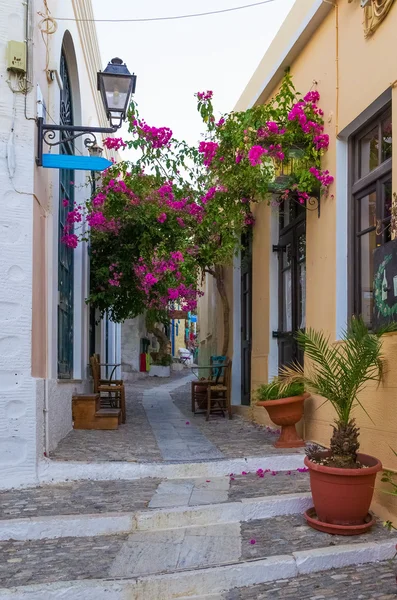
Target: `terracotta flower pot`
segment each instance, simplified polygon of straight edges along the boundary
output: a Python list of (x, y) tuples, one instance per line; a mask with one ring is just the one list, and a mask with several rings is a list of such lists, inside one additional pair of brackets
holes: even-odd
[(302, 395), (274, 400), (258, 401), (256, 406), (261, 406), (266, 409), (271, 419), (276, 425), (281, 426), (281, 434), (274, 446), (278, 448), (293, 448), (305, 446), (305, 442), (298, 436), (295, 425), (300, 421), (303, 416), (303, 408), (305, 399), (310, 396), (307, 392)]
[[(382, 468), (381, 462), (376, 458), (363, 454), (358, 454), (358, 460), (366, 467), (359, 469), (345, 469), (325, 466), (311, 462), (306, 456), (305, 465), (309, 468), (311, 488), (316, 515), (319, 521), (325, 523), (344, 526), (363, 526), (367, 523), (369, 510), (373, 495), (376, 475)], [(324, 456), (329, 456), (329, 451), (325, 451)]]

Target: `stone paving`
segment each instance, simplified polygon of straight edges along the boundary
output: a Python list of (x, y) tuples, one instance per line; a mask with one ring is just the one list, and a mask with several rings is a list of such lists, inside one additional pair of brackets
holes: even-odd
[(254, 474), (240, 475), (233, 474), (230, 481), (229, 501), (239, 501), (247, 497), (251, 498), (274, 495), (310, 492), (309, 474), (307, 472), (289, 471), (274, 472), (265, 473), (263, 478)]
[(191, 462), (201, 460), (301, 453), (302, 449), (294, 450), (282, 450), (274, 448), (273, 444), (278, 434), (268, 428), (254, 424), (236, 415), (230, 420), (215, 414), (207, 423), (203, 415), (193, 415), (190, 408), (191, 380), (194, 376), (187, 369), (173, 373), (170, 379), (150, 378), (141, 379), (126, 385), (127, 423), (115, 431), (73, 430), (64, 438), (50, 455), (51, 459), (69, 461), (122, 461), (147, 463), (156, 462)]
[(209, 597), (208, 600), (352, 600), (397, 600), (397, 589), (395, 572), (397, 563), (390, 561), (385, 561), (368, 565), (360, 565), (306, 575), (302, 575), (290, 580), (282, 580), (233, 590), (221, 595)]
[(146, 508), (155, 492), (160, 480), (148, 478), (132, 481), (94, 481), (66, 483), (55, 485), (48, 485), (40, 487), (5, 491), (0, 492), (0, 520), (44, 516), (70, 515), (77, 514), (95, 514), (109, 512), (132, 512)]
[(289, 476), (287, 472), (280, 472), (273, 476), (267, 473), (262, 479), (255, 474), (237, 475), (230, 477), (218, 477), (171, 480), (163, 480), (152, 478), (146, 478), (129, 481), (94, 481), (72, 482), (31, 488), (0, 491), (0, 520), (48, 516), (83, 514), (96, 514), (108, 512), (133, 512), (149, 508), (163, 508), (177, 506), (191, 506), (229, 502), (237, 502), (243, 499), (288, 493), (309, 492), (308, 474), (294, 471)]
[(117, 536), (107, 536), (80, 538), (69, 538), (23, 542), (15, 541), (0, 542), (0, 586), (7, 587), (25, 585), (32, 583), (40, 583), (83, 579), (104, 578), (109, 575), (109, 570), (128, 535), (119, 535)]
[[(136, 531), (130, 534), (124, 534), (82, 538), (66, 538), (54, 540), (0, 542), (0, 586), (7, 587), (15, 585), (85, 579), (116, 577), (131, 577), (230, 564), (240, 565), (244, 562), (280, 555), (290, 555), (294, 551), (379, 540), (386, 540), (392, 537), (382, 526), (377, 525), (370, 534), (348, 538), (324, 534), (308, 528), (305, 524), (302, 516), (290, 516), (259, 520), (246, 523), (224, 523), (201, 526)], [(319, 600), (321, 595), (315, 594), (307, 597)], [(246, 598), (256, 598), (252, 595)]]
[[(278, 555), (290, 555), (295, 551), (394, 539), (378, 522), (369, 534), (349, 538), (324, 534), (308, 528), (302, 514), (243, 522), (234, 522), (167, 529), (152, 528), (127, 534), (21, 541), (12, 540), (0, 542), (0, 588), (53, 582), (133, 577), (153, 573), (175, 572), (230, 564), (234, 567)], [(193, 416), (190, 411), (190, 383), (185, 370), (166, 381), (151, 378), (137, 381), (127, 387), (127, 423), (117, 431), (73, 431), (61, 443), (51, 457), (60, 460), (90, 461), (179, 462), (291, 454), (291, 450), (276, 450), (272, 445), (277, 434), (268, 428), (255, 425), (236, 416), (232, 421), (215, 415), (207, 423), (202, 415)], [(242, 501), (246, 499), (310, 491), (308, 473), (299, 471), (283, 472), (270, 471), (262, 475), (237, 473), (222, 477), (170, 480), (146, 478), (132, 481), (93, 481), (66, 483), (0, 493), (0, 520), (41, 516), (146, 511), (182, 507), (183, 512), (200, 505)], [(338, 600), (397, 600), (394, 563), (384, 562), (317, 573), (234, 590), (205, 598), (209, 600)]]
[(250, 456), (258, 456), (303, 453), (303, 449), (277, 449), (273, 446), (278, 434), (266, 427), (248, 421), (235, 414), (232, 420), (214, 414), (207, 423), (203, 414), (192, 415), (190, 401), (190, 385), (184, 385), (171, 393), (174, 403), (179, 409), (205, 436), (209, 440), (221, 451), (225, 458), (238, 458)]
[(158, 487), (149, 504), (149, 508), (161, 508), (181, 506), (195, 506), (199, 505), (223, 503), (229, 501), (229, 479), (226, 477), (216, 477), (218, 478), (204, 479), (199, 478), (192, 480), (187, 479), (181, 480), (171, 480), (163, 481)]
[[(380, 541), (395, 538), (380, 522), (376, 523), (368, 533), (357, 536), (340, 536), (323, 533), (308, 527), (303, 515), (288, 515), (265, 520), (259, 519), (241, 524), (242, 546), (243, 551), (242, 558), (245, 560), (261, 558), (267, 556), (274, 556), (293, 553), (293, 552), (339, 545)], [(255, 544), (251, 544), (251, 540), (255, 540)]]
[(168, 391), (162, 389), (144, 391), (143, 404), (147, 417), (157, 441), (163, 459), (167, 461), (190, 462), (224, 458), (222, 454), (203, 434), (190, 420), (186, 420), (185, 416), (174, 404)]

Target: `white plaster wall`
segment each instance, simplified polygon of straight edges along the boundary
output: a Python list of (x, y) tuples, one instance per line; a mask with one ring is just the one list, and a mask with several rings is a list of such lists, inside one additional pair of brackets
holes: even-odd
[[(24, 118), (24, 96), (12, 93), (8, 86), (5, 58), (7, 40), (24, 40), (24, 4), (13, 0), (4, 0), (1, 4), (0, 35), (0, 283), (0, 487), (5, 488), (16, 485), (33, 483), (37, 480), (36, 465), (36, 429), (37, 425), (36, 402), (36, 382), (31, 376), (32, 279), (32, 240), (34, 155), (33, 149), (35, 123)], [(13, 161), (17, 165), (14, 174), (12, 166)], [(31, 96), (28, 100), (28, 107), (32, 106)]]
[(130, 373), (139, 373), (140, 367), (140, 339), (143, 337), (147, 337), (147, 334), (144, 315), (141, 315), (133, 319), (126, 320), (121, 326), (121, 357), (123, 376), (124, 378), (124, 373), (128, 375)]
[[(56, 78), (49, 84), (45, 75), (46, 49), (38, 27), (39, 11), (45, 11), (43, 0), (29, 0), (32, 24), (29, 34), (29, 74), (33, 86), (25, 101), (25, 95), (12, 93), (7, 82), (6, 49), (8, 40), (25, 41), (25, 3), (15, 0), (2, 0), (0, 24), (0, 488), (34, 484), (37, 480), (37, 460), (43, 457), (45, 449), (54, 449), (58, 443), (71, 429), (71, 398), (73, 393), (87, 390), (90, 385), (88, 378), (88, 308), (85, 303), (88, 292), (88, 259), (85, 247), (78, 248), (75, 257), (74, 380), (67, 383), (57, 381), (58, 230), (59, 172), (35, 167), (36, 148), (35, 144), (38, 85), (48, 111), (47, 121), (59, 122), (59, 86)], [(58, 22), (57, 32), (49, 38), (49, 69), (58, 70), (63, 39), (67, 28), (74, 47), (69, 42), (68, 53), (74, 98), (75, 124), (106, 125), (102, 115), (98, 113), (98, 93), (93, 82), (92, 72), (103, 67), (93, 34), (84, 36), (74, 20)], [(31, 373), (32, 335), (32, 295), (33, 215), (34, 202), (40, 204), (46, 223), (46, 264), (41, 265), (46, 274), (47, 298), (47, 359), (45, 367), (47, 380), (32, 378)], [(90, 0), (51, 0), (51, 13), (74, 18), (73, 6), (90, 11)], [(89, 194), (86, 172), (75, 172), (75, 200), (83, 203)], [(120, 326), (114, 329), (114, 358), (120, 357)], [(76, 144), (77, 152), (87, 153), (80, 139)]]
[[(59, 201), (59, 172), (55, 170), (37, 169), (36, 176), (41, 186), (46, 188), (48, 205), (47, 224), (47, 255), (48, 351), (48, 419), (48, 447), (50, 451), (55, 449), (60, 440), (72, 429), (71, 399), (73, 394), (86, 392), (92, 389), (89, 370), (89, 308), (85, 301), (89, 293), (89, 263), (86, 245), (79, 245), (74, 252), (74, 321), (73, 330), (74, 340), (73, 379), (68, 381), (57, 379), (57, 335), (58, 289), (58, 223)], [(73, 2), (69, 0), (52, 0), (50, 9), (53, 14), (72, 18), (68, 21), (59, 21), (57, 32), (49, 37), (50, 68), (59, 72), (61, 50), (63, 44), (67, 58), (73, 97), (74, 123), (83, 125), (106, 126), (98, 112), (98, 93), (90, 78), (90, 73), (87, 62), (92, 65), (92, 61), (97, 62), (94, 66), (97, 71), (106, 65), (99, 60), (99, 54), (93, 56), (92, 49), (88, 50), (88, 46), (94, 44), (93, 38), (81, 36), (76, 23), (73, 5), (90, 6), (90, 2)], [(56, 76), (51, 84), (42, 76), (45, 63), (45, 49), (36, 21), (35, 36), (34, 71), (37, 75), (40, 88), (45, 100), (47, 110), (46, 121), (59, 123), (60, 101), (60, 88)], [(75, 171), (74, 177), (75, 199), (76, 203), (83, 204), (89, 196), (90, 190), (88, 183), (89, 172)], [(120, 335), (116, 333), (119, 326), (114, 326), (111, 353), (113, 363), (120, 355)], [(80, 138), (76, 140), (76, 154), (89, 155)], [(37, 0), (38, 10), (43, 10), (42, 1)], [(100, 135), (97, 142), (101, 145), (102, 139)], [(101, 346), (101, 356), (105, 355)], [(106, 57), (106, 62), (112, 57)]]

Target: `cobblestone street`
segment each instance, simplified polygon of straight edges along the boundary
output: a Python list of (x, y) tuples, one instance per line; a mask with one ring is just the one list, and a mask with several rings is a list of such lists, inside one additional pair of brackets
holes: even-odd
[[(302, 512), (311, 506), (309, 474), (303, 467), (303, 450), (276, 450), (273, 445), (278, 433), (270, 428), (258, 426), (237, 416), (231, 421), (218, 416), (206, 422), (202, 415), (193, 416), (190, 411), (190, 376), (183, 372), (166, 381), (147, 379), (128, 385), (128, 422), (117, 431), (73, 431), (62, 441), (49, 464), (68, 466), (83, 465), (81, 480), (59, 482), (32, 488), (10, 490), (0, 493), (0, 600), (7, 599), (15, 586), (18, 599), (49, 600), (66, 599), (97, 600), (105, 589), (108, 600), (171, 600), (175, 598), (203, 600), (343, 600), (388, 600), (397, 597), (393, 563), (384, 559), (393, 557), (396, 538), (378, 521), (369, 533), (351, 538), (321, 533), (307, 526)], [(119, 464), (162, 465), (154, 478), (148, 468), (145, 475), (124, 479), (122, 473), (113, 477), (107, 466), (108, 461)], [(178, 469), (187, 462), (192, 476), (173, 476), (161, 474), (165, 468)], [(96, 465), (96, 480), (84, 480), (85, 468)], [(227, 471), (221, 465), (238, 460), (239, 470)], [(244, 470), (244, 464), (256, 464), (255, 468)], [(201, 474), (194, 473), (198, 462)]]
[[(239, 457), (302, 453), (302, 451), (274, 449), (273, 444), (277, 436), (276, 430), (272, 431), (265, 427), (251, 423), (236, 414), (232, 421), (216, 414), (206, 423), (204, 415), (192, 415), (190, 404), (190, 381), (193, 377), (187, 369), (173, 374), (171, 379), (165, 382), (159, 378), (146, 378), (127, 385), (127, 423), (120, 426), (117, 431), (103, 431), (73, 430), (61, 441), (56, 450), (50, 454), (53, 460), (92, 461), (160, 462), (170, 460), (189, 460), (188, 445), (199, 450), (197, 456), (192, 455), (191, 461), (211, 458), (209, 451), (211, 447), (212, 458), (235, 458)], [(163, 390), (171, 387), (168, 405), (173, 412), (173, 419), (179, 419), (178, 433), (171, 424), (171, 453), (165, 443), (167, 438), (166, 421), (171, 422), (171, 410), (167, 410), (162, 414), (157, 414), (163, 405), (168, 403), (161, 402), (158, 410), (153, 406), (155, 395), (152, 402), (144, 395), (149, 390)], [(156, 437), (155, 422), (158, 418), (160, 437)], [(203, 440), (207, 440), (208, 448), (203, 450)]]

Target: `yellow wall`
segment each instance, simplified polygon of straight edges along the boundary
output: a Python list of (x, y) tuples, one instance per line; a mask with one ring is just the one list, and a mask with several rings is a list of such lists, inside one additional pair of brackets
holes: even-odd
[[(222, 352), (224, 336), (223, 313), (223, 309), (221, 301), (216, 285), (215, 279), (207, 273), (204, 278), (201, 288), (205, 295), (199, 299), (198, 306), (198, 321), (197, 330), (199, 345), (199, 364), (209, 365), (210, 355), (218, 355)], [(233, 269), (227, 266), (224, 270), (225, 287), (228, 296), (230, 307), (229, 332), (229, 347), (227, 355), (232, 359), (233, 353)]]
[[(179, 356), (179, 352), (178, 352), (180, 348), (186, 348), (185, 337), (186, 320), (184, 319), (180, 319), (182, 320), (175, 320), (175, 329), (178, 324), (178, 335), (175, 334), (175, 343), (174, 356)], [(175, 331), (176, 333), (176, 328)]]
[[(325, 131), (330, 137), (330, 147), (323, 160), (323, 167), (336, 174), (336, 136), (397, 80), (397, 68), (390, 58), (397, 54), (397, 2), (373, 36), (365, 40), (363, 32), (363, 11), (358, 2), (350, 3), (340, 0), (338, 10), (332, 9), (290, 66), (296, 89), (304, 94), (314, 86), (321, 94), (320, 104), (325, 113)], [(336, 330), (336, 205), (334, 184), (328, 198), (321, 200), (321, 218), (314, 212), (307, 212), (307, 288), (306, 321), (308, 326), (326, 331), (334, 339)], [(390, 448), (397, 448), (397, 333), (386, 337), (384, 343), (384, 354), (388, 370), (385, 380), (377, 390), (375, 386), (367, 388), (360, 398), (369, 416), (358, 407), (355, 413), (361, 432), (361, 450), (379, 457), (386, 468), (397, 469), (397, 460)], [(267, 362), (269, 350), (269, 268), (270, 207), (259, 205), (255, 209), (256, 223), (254, 231), (253, 268), (253, 320), (252, 388), (267, 380)], [(259, 85), (265, 80), (275, 62), (313, 1), (298, 0), (240, 99), (237, 108), (246, 109), (253, 98), (261, 92)], [(306, 402), (305, 417), (305, 438), (327, 445), (331, 435), (331, 425), (335, 416), (329, 404), (321, 407), (322, 399), (312, 399)], [(386, 518), (389, 513), (397, 514), (397, 501), (376, 491), (375, 500), (380, 517)], [(393, 130), (395, 142), (393, 152), (397, 173), (397, 97), (393, 89)], [(267, 90), (261, 102), (271, 97), (275, 90)], [(393, 175), (393, 189), (397, 192), (397, 176)]]

